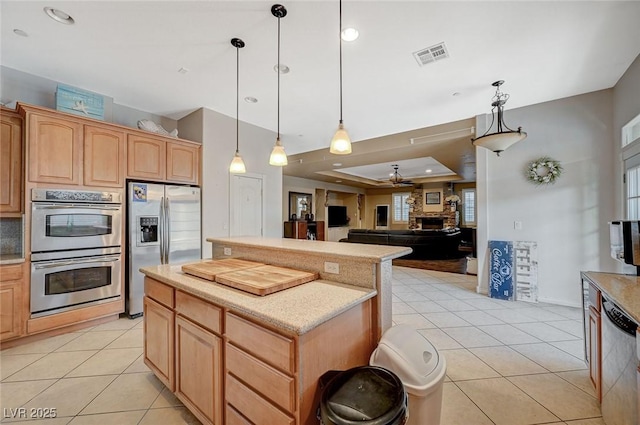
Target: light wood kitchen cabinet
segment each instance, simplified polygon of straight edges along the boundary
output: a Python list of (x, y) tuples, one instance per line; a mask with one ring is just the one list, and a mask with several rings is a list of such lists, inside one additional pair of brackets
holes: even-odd
[(6, 265), (0, 266), (0, 341), (2, 341), (23, 335), (23, 322), (22, 318), (23, 314), (22, 307), (23, 302), (22, 293), (25, 262), (20, 264)]
[(175, 394), (195, 415), (204, 424), (222, 425), (222, 402), (223, 398), (222, 377), (222, 339), (214, 334), (188, 320), (179, 314), (176, 319), (176, 383)]
[[(306, 425), (317, 424), (315, 413), (319, 401), (317, 389), (319, 377), (328, 370), (342, 370), (367, 363), (374, 346), (372, 317), (372, 301), (367, 299), (301, 335), (293, 334), (265, 323), (255, 321), (241, 313), (160, 282), (147, 276), (145, 280), (145, 362), (165, 385), (170, 388), (191, 412), (204, 424), (253, 425)], [(175, 379), (171, 381), (171, 353), (173, 349), (175, 353)], [(171, 319), (175, 318), (175, 331), (172, 337), (168, 330)]]
[(175, 315), (173, 311), (150, 298), (145, 296), (143, 305), (144, 323), (144, 363), (153, 371), (163, 384), (173, 392), (175, 388), (175, 380), (174, 347)]
[(22, 119), (17, 113), (3, 109), (0, 112), (0, 214), (5, 215), (9, 215), (13, 213), (19, 215), (23, 210), (22, 184), (23, 178), (23, 155), (22, 132)]
[(223, 414), (223, 367), (222, 338), (214, 333), (220, 334), (222, 330), (222, 309), (212, 304), (180, 291), (176, 291), (176, 340), (175, 344), (176, 356), (176, 383), (175, 394), (194, 414), (204, 424), (221, 425)]
[(84, 184), (88, 186), (113, 187), (123, 187), (125, 183), (124, 179), (125, 173), (125, 134), (124, 132), (96, 126), (84, 125)]
[(128, 155), (127, 166), (127, 178), (135, 178), (182, 183), (197, 184), (199, 180), (200, 168), (200, 149), (198, 145), (139, 135), (129, 134), (127, 144)]
[(180, 182), (193, 184), (197, 184), (199, 180), (200, 168), (200, 147), (184, 143), (167, 141), (167, 160), (166, 179), (170, 181)]
[(28, 133), (27, 131), (29, 181), (34, 182), (78, 185), (82, 183), (82, 148), (83, 126), (81, 122), (46, 114), (30, 113), (28, 117)]
[(129, 134), (127, 142), (127, 178), (137, 178), (164, 181), (166, 176), (166, 142), (160, 139), (134, 134)]
[(589, 368), (589, 376), (591, 381), (594, 386), (596, 398), (600, 401), (602, 400), (602, 375), (601, 371), (602, 363), (602, 358), (601, 319), (602, 294), (600, 290), (589, 281), (588, 297), (589, 296), (588, 332)]
[(226, 368), (227, 372), (226, 379), (227, 386), (226, 400), (229, 405), (253, 423), (288, 424), (295, 423), (294, 415), (297, 407), (294, 374), (296, 370), (296, 362), (295, 341), (289, 337), (278, 333), (231, 313), (227, 313), (225, 334), (228, 340), (225, 349)]

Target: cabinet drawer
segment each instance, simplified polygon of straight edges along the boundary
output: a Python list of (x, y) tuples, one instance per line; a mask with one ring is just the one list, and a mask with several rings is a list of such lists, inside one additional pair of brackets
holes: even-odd
[(251, 354), (284, 371), (293, 374), (295, 370), (294, 362), (295, 358), (294, 351), (295, 346), (293, 340), (248, 321), (231, 313), (227, 313), (226, 318), (226, 337), (236, 345), (251, 353)]
[(236, 410), (231, 406), (227, 404), (225, 409), (226, 413), (226, 425), (254, 425), (246, 419)]
[(174, 299), (174, 289), (169, 286), (147, 277), (146, 276), (144, 280), (145, 288), (145, 295), (166, 306), (172, 308), (175, 306)]
[(245, 382), (249, 383), (252, 388), (284, 409), (290, 412), (295, 412), (295, 401), (294, 396), (295, 392), (294, 383), (294, 379), (273, 368), (230, 344), (226, 344), (226, 364), (228, 372)]
[(17, 264), (15, 265), (6, 265), (0, 266), (0, 282), (3, 282), (17, 280), (21, 280), (23, 275), (23, 264)]
[(219, 308), (207, 302), (180, 291), (176, 291), (176, 311), (180, 314), (188, 318), (202, 326), (221, 335), (221, 320), (222, 310)]
[(256, 424), (281, 425), (294, 425), (294, 419), (281, 411), (276, 407), (261, 397), (231, 375), (226, 374), (226, 400), (244, 416), (252, 422)]

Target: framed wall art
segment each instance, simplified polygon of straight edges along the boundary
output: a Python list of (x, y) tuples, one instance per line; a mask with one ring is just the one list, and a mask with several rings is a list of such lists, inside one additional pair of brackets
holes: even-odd
[(437, 205), (441, 203), (440, 196), (441, 198), (441, 192), (426, 192), (425, 195), (425, 201), (426, 205)]

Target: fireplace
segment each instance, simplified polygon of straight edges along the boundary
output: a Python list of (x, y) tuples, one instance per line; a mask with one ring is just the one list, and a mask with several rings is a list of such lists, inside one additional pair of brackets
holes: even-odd
[(421, 222), (421, 225), (422, 229), (443, 229), (444, 227), (444, 218), (442, 217), (421, 217), (417, 219)]

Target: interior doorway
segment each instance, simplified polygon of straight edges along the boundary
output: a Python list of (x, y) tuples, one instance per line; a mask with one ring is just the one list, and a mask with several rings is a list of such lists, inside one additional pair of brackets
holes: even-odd
[(376, 205), (375, 212), (375, 229), (384, 230), (389, 229), (389, 205)]

